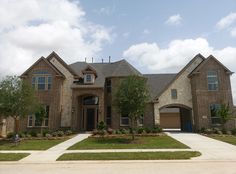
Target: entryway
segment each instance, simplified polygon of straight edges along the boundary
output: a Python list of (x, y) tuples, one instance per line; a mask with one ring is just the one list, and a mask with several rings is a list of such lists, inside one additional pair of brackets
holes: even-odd
[(86, 129), (87, 131), (91, 131), (95, 129), (95, 122), (96, 108), (85, 108), (86, 118), (87, 118), (86, 121)]

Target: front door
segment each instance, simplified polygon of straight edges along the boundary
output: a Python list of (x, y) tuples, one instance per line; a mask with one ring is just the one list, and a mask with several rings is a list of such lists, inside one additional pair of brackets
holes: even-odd
[(86, 119), (87, 117), (86, 122), (86, 130), (88, 131), (92, 131), (95, 127), (95, 108), (87, 108), (86, 111)]

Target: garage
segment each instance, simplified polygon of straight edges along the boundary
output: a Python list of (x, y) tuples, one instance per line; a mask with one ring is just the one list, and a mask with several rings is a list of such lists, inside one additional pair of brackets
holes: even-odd
[(164, 108), (160, 110), (160, 126), (164, 129), (181, 129), (181, 125), (180, 110), (179, 108)]

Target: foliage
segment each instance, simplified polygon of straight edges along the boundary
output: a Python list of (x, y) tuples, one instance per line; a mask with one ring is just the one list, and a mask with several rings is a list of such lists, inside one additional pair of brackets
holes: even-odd
[(42, 136), (43, 134), (43, 121), (47, 116), (47, 114), (44, 106), (40, 104), (38, 107), (36, 112), (35, 115), (36, 120), (38, 120), (41, 125), (40, 131)]
[(104, 130), (106, 129), (106, 125), (104, 121), (100, 121), (98, 124), (97, 128), (99, 131)]
[[(131, 129), (134, 129), (135, 125), (135, 123), (144, 113), (145, 106), (149, 98), (149, 92), (146, 83), (146, 79), (142, 77), (133, 75), (129, 76), (122, 80), (117, 89), (114, 95), (114, 103), (118, 111), (121, 115), (128, 115), (129, 119), (131, 122), (130, 127), (131, 125)], [(134, 141), (134, 133), (132, 130), (132, 138)]]
[(222, 104), (220, 108), (217, 112), (217, 113), (219, 116), (221, 120), (223, 130), (224, 128), (225, 130), (225, 125), (229, 120), (233, 118), (233, 112), (231, 112), (229, 105), (228, 103), (228, 105), (224, 104)]
[[(35, 95), (34, 91), (31, 86), (16, 76), (8, 76), (0, 82), (0, 113), (5, 117), (9, 117), (9, 116), (14, 118), (16, 123), (17, 118), (23, 117), (30, 114), (35, 112), (36, 109), (38, 104)], [(17, 126), (15, 129), (17, 129), (14, 131), (18, 131), (18, 130)]]

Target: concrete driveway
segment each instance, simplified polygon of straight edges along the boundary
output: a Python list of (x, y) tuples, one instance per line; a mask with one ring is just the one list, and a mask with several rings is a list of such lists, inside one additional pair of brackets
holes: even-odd
[(194, 158), (192, 159), (197, 160), (236, 160), (236, 146), (223, 142), (194, 133), (171, 132), (170, 132), (166, 133), (173, 138), (185, 144), (194, 150), (198, 151), (202, 153), (202, 156)]

